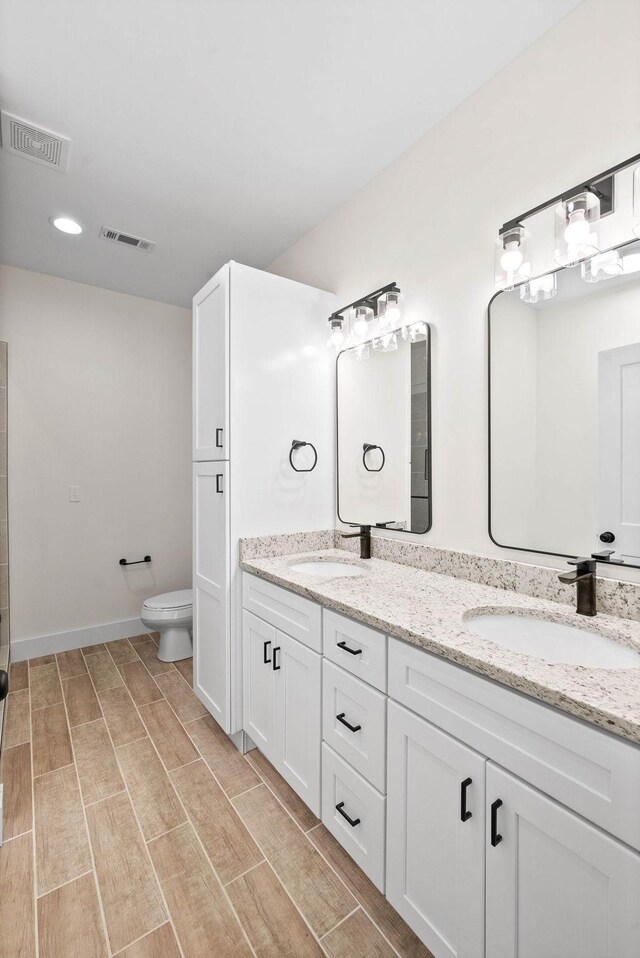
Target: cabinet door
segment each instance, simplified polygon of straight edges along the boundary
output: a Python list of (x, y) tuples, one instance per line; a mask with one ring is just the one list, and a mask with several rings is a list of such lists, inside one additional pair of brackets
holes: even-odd
[[(606, 834), (503, 770), (487, 763), (487, 835), (486, 954), (492, 958), (633, 958), (640, 955), (640, 856)], [(492, 815), (491, 810), (497, 800), (502, 803)], [(494, 824), (492, 845), (492, 816)]]
[(229, 731), (230, 680), (229, 573), (229, 517), (227, 483), (228, 479), (228, 464), (223, 462), (195, 463), (194, 470), (193, 499), (194, 516), (193, 563), (194, 606), (193, 637), (194, 661), (194, 691), (225, 731)]
[(275, 628), (246, 610), (243, 613), (243, 727), (261, 751), (273, 762), (278, 761), (274, 746), (275, 702), (275, 673), (273, 669), (273, 648), (277, 645)]
[(193, 303), (193, 461), (213, 461), (229, 459), (229, 405), (228, 401), (229, 379), (229, 270), (226, 266), (195, 295)]
[[(453, 738), (391, 700), (388, 707), (387, 848), (386, 894), (389, 900), (436, 958), (480, 958), (484, 955), (485, 759)], [(498, 958), (489, 950), (490, 958)]]
[(321, 656), (282, 632), (276, 630), (276, 643), (272, 649), (276, 691), (276, 717), (275, 734), (279, 751), (278, 770), (296, 792), (319, 818), (320, 812), (320, 783), (321, 727)]

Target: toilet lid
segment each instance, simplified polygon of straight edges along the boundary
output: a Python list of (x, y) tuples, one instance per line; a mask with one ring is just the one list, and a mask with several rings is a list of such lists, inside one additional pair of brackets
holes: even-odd
[(192, 590), (181, 590), (163, 594), (147, 599), (144, 603), (144, 607), (154, 610), (173, 610), (191, 607), (193, 600)]

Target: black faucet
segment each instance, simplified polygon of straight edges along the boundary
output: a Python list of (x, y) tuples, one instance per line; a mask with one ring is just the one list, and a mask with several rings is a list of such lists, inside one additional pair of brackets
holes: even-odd
[(353, 538), (358, 537), (361, 541), (361, 546), (360, 557), (363, 559), (371, 559), (371, 525), (362, 525), (359, 532), (346, 534), (342, 534), (342, 538)]
[(559, 574), (559, 580), (565, 584), (576, 584), (577, 596), (577, 605), (576, 612), (582, 615), (595, 616), (597, 612), (596, 601), (596, 563), (595, 559), (578, 558), (569, 560), (569, 564), (577, 566), (575, 571)]

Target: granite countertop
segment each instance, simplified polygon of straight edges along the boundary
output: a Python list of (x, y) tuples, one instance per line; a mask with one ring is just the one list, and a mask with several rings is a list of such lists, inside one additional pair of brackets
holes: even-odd
[[(640, 668), (608, 669), (547, 662), (536, 657), (504, 648), (474, 633), (465, 623), (465, 615), (482, 611), (535, 615), (601, 634), (640, 653), (640, 622), (604, 614), (588, 619), (557, 603), (376, 558), (363, 561), (337, 548), (276, 557), (243, 559), (241, 568), (400, 639), (424, 649), (640, 745)], [(294, 572), (290, 566), (302, 561), (321, 559), (360, 565), (367, 571), (359, 577), (341, 577)]]

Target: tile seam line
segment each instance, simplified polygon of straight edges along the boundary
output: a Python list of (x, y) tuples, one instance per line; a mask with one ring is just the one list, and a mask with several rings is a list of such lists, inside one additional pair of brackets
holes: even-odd
[[(113, 742), (109, 727), (103, 712), (103, 717), (107, 731), (124, 786), (125, 791), (145, 850), (147, 860), (161, 900), (166, 920), (162, 924), (169, 922), (173, 932), (181, 958), (187, 958), (184, 952), (179, 938), (155, 867), (136, 811), (131, 796), (123, 769)], [(130, 693), (127, 687), (123, 684), (127, 694), (132, 703), (137, 715), (146, 730), (146, 726)], [(151, 742), (152, 746), (155, 750), (155, 744), (147, 732), (146, 736)], [(120, 953), (134, 943), (130, 942), (121, 949)], [(108, 939), (108, 947), (112, 956), (114, 954)], [(152, 931), (147, 931), (138, 941), (150, 934)], [(107, 648), (106, 650), (115, 666), (115, 663), (111, 654)], [(164, 765), (159, 755), (158, 756), (164, 769)], [(94, 684), (94, 688), (97, 697), (97, 691)], [(101, 710), (103, 705), (99, 702)], [(94, 678), (91, 676), (92, 684)], [(96, 885), (97, 883), (97, 872), (96, 874)], [(134, 741), (139, 741), (142, 739), (137, 739)]]
[[(85, 832), (85, 836), (90, 857), (94, 888), (100, 911), (102, 922), (102, 931), (104, 938), (104, 942), (110, 955), (112, 951), (110, 944), (104, 909), (97, 878), (97, 872), (95, 866), (95, 858), (89, 830), (83, 795), (76, 762), (75, 749), (69, 724), (67, 707), (63, 696), (63, 704), (72, 754), (74, 761), (75, 773), (83, 819)], [(56, 668), (60, 679), (59, 667), (56, 658)]]

